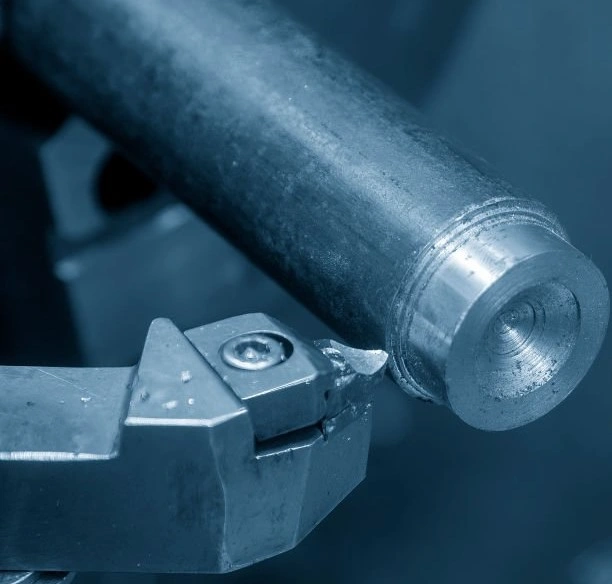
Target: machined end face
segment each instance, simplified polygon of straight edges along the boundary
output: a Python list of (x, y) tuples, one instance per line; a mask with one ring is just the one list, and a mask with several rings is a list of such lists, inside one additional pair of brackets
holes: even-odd
[(577, 385), (589, 369), (602, 344), (609, 317), (609, 295), (603, 276), (590, 260), (568, 243), (558, 225), (544, 210), (529, 203), (505, 200), (465, 217), (438, 240), (433, 248), (424, 254), (409, 288), (403, 323), (398, 320), (401, 341), (394, 348), (394, 371), (405, 388), (421, 397), (445, 404), (470, 425), (487, 430), (504, 430), (523, 425), (542, 416), (563, 400)]

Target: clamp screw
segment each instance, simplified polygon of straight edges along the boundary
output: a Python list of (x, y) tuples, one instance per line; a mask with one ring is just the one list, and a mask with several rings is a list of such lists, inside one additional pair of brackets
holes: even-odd
[(264, 370), (279, 364), (288, 359), (292, 351), (292, 347), (288, 340), (276, 335), (268, 333), (252, 333), (239, 336), (229, 340), (222, 346), (221, 355), (224, 361), (229, 365), (239, 369), (255, 371)]

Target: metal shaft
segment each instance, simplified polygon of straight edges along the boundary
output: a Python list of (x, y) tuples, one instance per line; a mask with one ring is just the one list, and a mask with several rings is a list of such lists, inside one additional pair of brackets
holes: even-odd
[(598, 351), (608, 321), (608, 295), (604, 280), (592, 263), (568, 243), (561, 226), (542, 206), (522, 198), (478, 161), (469, 159), (443, 138), (426, 128), (416, 112), (378, 83), (324, 47), (269, 3), (239, 0), (18, 0), (9, 5), (7, 24), (9, 40), (15, 53), (85, 116), (107, 133), (147, 172), (168, 186), (353, 343), (385, 347), (391, 355), (391, 368), (396, 381), (411, 394), (448, 405), (469, 424), (490, 430), (518, 426), (546, 413), (575, 387), (588, 369)]

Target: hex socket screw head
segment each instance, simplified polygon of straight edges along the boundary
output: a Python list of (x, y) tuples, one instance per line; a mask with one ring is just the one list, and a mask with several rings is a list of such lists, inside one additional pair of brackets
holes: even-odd
[(282, 363), (288, 359), (292, 351), (292, 346), (290, 342), (279, 335), (263, 332), (257, 332), (240, 335), (226, 341), (221, 348), (221, 355), (224, 362), (228, 365), (235, 368), (250, 371), (259, 371), (271, 368)]

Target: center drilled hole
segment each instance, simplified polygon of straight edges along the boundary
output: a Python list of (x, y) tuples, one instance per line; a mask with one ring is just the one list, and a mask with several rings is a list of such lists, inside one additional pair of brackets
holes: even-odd
[(579, 309), (575, 297), (568, 288), (556, 282), (534, 286), (520, 294), (503, 307), (491, 321), (482, 340), (475, 365), (479, 385), (483, 391), (497, 399), (517, 398), (528, 393), (549, 382), (554, 392), (554, 377), (566, 361), (574, 348), (580, 325)]
[(528, 301), (520, 300), (512, 303), (502, 310), (499, 315), (495, 318), (487, 335), (489, 348), (494, 354), (505, 355), (519, 351), (529, 340), (538, 322), (538, 316), (534, 307)]

